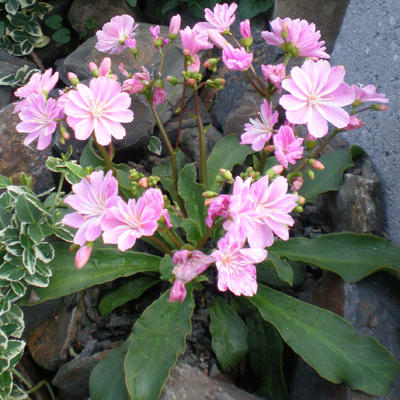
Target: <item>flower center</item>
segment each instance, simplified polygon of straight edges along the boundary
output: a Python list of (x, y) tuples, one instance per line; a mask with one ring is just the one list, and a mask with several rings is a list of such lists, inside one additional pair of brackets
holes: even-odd
[(313, 105), (318, 103), (319, 99), (318, 95), (314, 94), (311, 94), (308, 99), (309, 104)]
[(105, 102), (95, 102), (92, 107), (92, 113), (93, 117), (101, 117), (106, 109), (106, 105)]

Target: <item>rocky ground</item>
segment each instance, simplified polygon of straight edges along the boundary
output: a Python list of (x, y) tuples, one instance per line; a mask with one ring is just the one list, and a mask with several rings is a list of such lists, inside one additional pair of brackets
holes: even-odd
[[(100, 316), (97, 309), (100, 298), (107, 292), (121, 284), (120, 280), (70, 296), (25, 309), (27, 328), (24, 335), (29, 345), (21, 366), (34, 382), (43, 377), (51, 381), (58, 392), (58, 400), (85, 400), (88, 396), (88, 378), (96, 363), (128, 336), (132, 325), (150, 301), (159, 295), (163, 288), (157, 286), (137, 300), (120, 307), (106, 318)], [(398, 339), (400, 307), (398, 282), (385, 274), (377, 274), (356, 284), (345, 284), (334, 275), (308, 268), (292, 294), (304, 300), (329, 309), (345, 317), (362, 333), (373, 335), (399, 359), (400, 347)], [(345, 172), (343, 185), (339, 192), (326, 195), (316, 204), (307, 206), (298, 220), (293, 234), (311, 237), (320, 233), (347, 230), (363, 233), (383, 234), (383, 223), (378, 178), (368, 158), (358, 158), (355, 168)], [(59, 70), (62, 81), (67, 85), (66, 72), (73, 71), (82, 81), (90, 77), (87, 65), (89, 61), (99, 62), (105, 55), (94, 50), (94, 33), (115, 14), (130, 13), (141, 23), (137, 40), (141, 51), (139, 64), (145, 64), (151, 72), (157, 69), (160, 61), (148, 39), (148, 15), (136, 13), (122, 1), (96, 0), (54, 0), (55, 12), (65, 15), (73, 29), (85, 40), (68, 56), (61, 46), (37, 51), (46, 66)], [(213, 296), (212, 290), (197, 294), (197, 306), (193, 321), (193, 333), (188, 339), (188, 349), (172, 372), (161, 398), (165, 400), (181, 399), (196, 400), (249, 400), (257, 398), (233, 385), (240, 371), (235, 371), (230, 375), (221, 373), (211, 350), (208, 328), (209, 316), (203, 297)], [(212, 126), (209, 130), (209, 149), (224, 135), (241, 132), (243, 124), (258, 111), (261, 98), (237, 73), (221, 69), (218, 73), (227, 79), (226, 90), (216, 93), (210, 90), (201, 92), (203, 122)], [(40, 152), (23, 146), (22, 139), (14, 130), (18, 118), (12, 114), (12, 91), (6, 87), (0, 90), (0, 174), (17, 177), (20, 171), (28, 171), (33, 174), (36, 189), (41, 191), (53, 185), (53, 176), (43, 167), (46, 156), (64, 150), (56, 141), (49, 151)], [(289, 354), (288, 384), (292, 400), (364, 400), (377, 398), (349, 390), (345, 385), (333, 385), (323, 380), (307, 365), (293, 354)], [(347, 0), (320, 2), (316, 0), (279, 0), (275, 9), (276, 16), (297, 16), (314, 21), (323, 34), (328, 46), (332, 49), (347, 6)], [(117, 143), (117, 158), (142, 164), (148, 168), (152, 161), (146, 153), (146, 146), (150, 136), (157, 133), (151, 113), (145, 102), (137, 96), (131, 98), (135, 119), (123, 141)], [(258, 18), (253, 29), (256, 67), (279, 60), (282, 55), (276, 50), (267, 48), (255, 31), (266, 30), (266, 21)], [(183, 149), (190, 159), (197, 160), (198, 154), (191, 144), (196, 133), (192, 118), (184, 119)], [(173, 137), (178, 120), (174, 113), (180, 94), (172, 97), (171, 102), (162, 115), (168, 133)], [(165, 75), (179, 75), (183, 66), (176, 62), (181, 51), (179, 44), (175, 44), (165, 65)], [(21, 60), (0, 52), (0, 71), (12, 74), (21, 64)], [(128, 54), (112, 55), (113, 70), (117, 71), (121, 61), (133, 72), (135, 68)], [(399, 380), (387, 398), (395, 400), (400, 392)], [(193, 101), (188, 97), (186, 106), (187, 116), (193, 111)], [(76, 158), (83, 147), (81, 143), (76, 142)], [(88, 17), (95, 23), (89, 30)], [(189, 14), (186, 18), (189, 24), (192, 18)]]

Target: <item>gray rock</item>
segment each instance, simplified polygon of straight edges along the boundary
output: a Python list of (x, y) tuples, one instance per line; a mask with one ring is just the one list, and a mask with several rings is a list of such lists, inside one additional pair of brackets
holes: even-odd
[(45, 162), (50, 153), (50, 148), (40, 151), (34, 149), (35, 141), (31, 146), (27, 147), (23, 144), (25, 134), (18, 133), (15, 129), (16, 125), (20, 122), (18, 115), (13, 113), (13, 105), (11, 104), (0, 110), (0, 174), (13, 178), (14, 183), (19, 183), (20, 172), (24, 172), (33, 177), (34, 187), (35, 191), (40, 192), (47, 190), (55, 185), (51, 173), (45, 166)]
[(370, 112), (360, 114), (366, 125), (358, 131), (345, 132), (345, 136), (350, 143), (361, 145), (368, 153), (381, 181), (385, 213), (385, 223), (389, 236), (394, 243), (400, 246), (400, 204), (398, 200), (400, 196), (400, 175), (397, 173), (400, 149), (400, 115), (398, 111), (400, 107), (400, 80), (397, 72), (400, 66), (400, 37), (398, 33), (400, 25), (400, 3), (396, 0), (385, 0), (378, 3), (371, 0), (351, 0), (344, 19), (341, 31), (337, 39), (331, 60), (332, 64), (337, 65), (343, 64), (346, 69), (346, 82), (353, 83), (373, 84), (378, 87), (378, 92), (384, 92), (390, 100), (389, 110), (384, 113)]
[(258, 398), (240, 389), (229, 383), (223, 381), (219, 381), (203, 374), (200, 370), (180, 361), (172, 370), (161, 395), (160, 400), (176, 400), (180, 399), (191, 400), (257, 400)]
[(338, 35), (349, 0), (327, 0), (323, 2), (316, 0), (277, 0), (275, 4), (274, 14), (273, 18), (279, 17), (283, 18), (287, 17), (305, 19), (316, 24), (317, 30), (321, 30), (322, 39), (326, 42), (328, 53), (332, 50), (335, 40)]

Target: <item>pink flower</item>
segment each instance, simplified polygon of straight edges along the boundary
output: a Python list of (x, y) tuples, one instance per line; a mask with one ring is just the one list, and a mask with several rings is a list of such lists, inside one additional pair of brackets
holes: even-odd
[(129, 73), (126, 71), (124, 63), (121, 62), (119, 65), (119, 69), (122, 75), (126, 77), (129, 77)]
[[(59, 76), (58, 72), (52, 73), (52, 68), (48, 69), (42, 74), (38, 72), (33, 74), (26, 85), (17, 89), (14, 93), (16, 97), (24, 99), (28, 99), (31, 95), (36, 94), (44, 94), (47, 99), (48, 95), (58, 82)], [(30, 105), (24, 100), (14, 103), (14, 113), (21, 111), (24, 106)]]
[(74, 243), (83, 247), (87, 241), (94, 241), (102, 234), (101, 223), (104, 216), (106, 209), (115, 205), (118, 198), (118, 183), (110, 170), (104, 178), (103, 171), (95, 171), (80, 182), (72, 186), (72, 190), (74, 194), (67, 196), (64, 202), (77, 211), (76, 212), (65, 215), (62, 221), (65, 225), (78, 229), (74, 238)]
[(289, 163), (294, 165), (296, 161), (302, 158), (303, 152), (303, 147), (301, 146), (303, 142), (303, 138), (297, 138), (295, 137), (292, 129), (288, 126), (281, 126), (277, 134), (273, 136), (273, 140), (275, 151), (275, 156), (279, 163), (283, 165), (286, 169)]
[(352, 115), (351, 114), (349, 124), (343, 129), (348, 131), (351, 130), (355, 130), (360, 128), (366, 124), (358, 117), (354, 115)]
[(254, 264), (261, 262), (267, 257), (267, 251), (260, 248), (243, 248), (245, 237), (242, 233), (233, 234), (227, 233), (223, 238), (218, 241), (218, 249), (212, 252), (211, 256), (215, 258), (218, 272), (217, 286), (220, 291), (225, 291), (228, 289), (237, 296), (243, 295), (248, 296), (253, 296), (257, 291), (256, 268)]
[(276, 18), (270, 24), (273, 32), (265, 31), (262, 32), (262, 36), (267, 43), (281, 48), (285, 51), (289, 52), (296, 57), (314, 57), (327, 59), (331, 57), (325, 52), (326, 49), (324, 41), (318, 41), (321, 37), (320, 31), (316, 31), (315, 23), (309, 23), (305, 20), (297, 19), (293, 20), (287, 17), (286, 19)]
[(221, 49), (223, 49), (228, 43), (228, 42), (218, 31), (214, 30), (209, 30), (208, 32), (207, 30), (208, 37), (214, 45)]
[(197, 276), (206, 270), (211, 263), (215, 262), (214, 258), (206, 255), (200, 251), (196, 250), (192, 251), (184, 250), (179, 250), (174, 255), (172, 259), (174, 266), (172, 273), (175, 275), (175, 280), (170, 293), (169, 301), (172, 302), (177, 300), (183, 302), (187, 293), (185, 288), (185, 284), (192, 280)]
[(296, 124), (306, 124), (309, 131), (315, 138), (320, 138), (326, 135), (328, 131), (328, 121), (338, 128), (343, 128), (348, 125), (350, 118), (349, 114), (344, 110), (341, 107), (351, 104), (354, 100), (353, 90), (343, 81), (345, 71), (343, 67), (331, 67), (328, 61), (322, 60), (315, 62), (311, 60), (307, 60), (301, 67), (294, 67), (291, 71), (291, 79), (285, 79), (282, 83), (282, 87), (292, 94), (281, 96), (280, 103), (286, 110), (286, 117), (289, 122)]
[(193, 56), (192, 57), (191, 64), (189, 65), (188, 70), (192, 72), (199, 72), (200, 70), (201, 64), (199, 56), (196, 54)]
[(136, 93), (140, 93), (144, 90), (151, 80), (149, 71), (143, 66), (142, 67), (142, 72), (140, 72), (133, 74), (132, 78), (125, 80), (122, 85), (122, 91), (131, 94)]
[(373, 85), (368, 85), (363, 87), (362, 85), (352, 85), (351, 88), (353, 89), (355, 98), (354, 101), (359, 105), (365, 102), (384, 103), (388, 103), (389, 101), (384, 93), (376, 93), (376, 87)]
[(184, 30), (180, 30), (180, 34), (183, 50), (185, 54), (192, 56), (196, 55), (199, 51), (212, 48), (213, 44), (208, 41), (208, 35), (206, 31), (200, 32), (187, 26)]
[(278, 112), (272, 113), (272, 103), (268, 104), (267, 100), (264, 100), (259, 113), (261, 119), (250, 119), (250, 123), (245, 123), (245, 132), (241, 136), (241, 144), (250, 144), (254, 151), (258, 151), (262, 150), (266, 143), (270, 140), (273, 130), (273, 126), (277, 123), (278, 119)]
[(80, 269), (84, 267), (88, 261), (92, 252), (92, 247), (90, 246), (84, 246), (80, 247), (75, 256), (75, 260), (74, 262), (77, 269)]
[(152, 36), (152, 40), (153, 46), (157, 49), (162, 47), (168, 44), (170, 40), (161, 36), (160, 35), (160, 26), (158, 25), (156, 26), (151, 26), (149, 29)]
[(148, 206), (152, 208), (154, 212), (154, 218), (157, 218), (157, 222), (163, 216), (167, 227), (172, 227), (167, 209), (164, 208), (164, 200), (161, 190), (152, 188), (145, 191), (142, 197)]
[(228, 32), (230, 27), (235, 20), (235, 12), (237, 8), (237, 4), (233, 3), (229, 5), (225, 3), (223, 4), (216, 4), (212, 12), (209, 8), (205, 8), (205, 18), (207, 22), (200, 22), (195, 25), (195, 29), (201, 31), (213, 29), (221, 33)]
[(94, 62), (89, 62), (89, 70), (97, 76), (102, 76), (107, 77), (111, 72), (111, 60), (109, 57), (105, 57), (102, 61), (99, 68)]
[(251, 34), (250, 20), (248, 19), (245, 20), (240, 22), (240, 26), (239, 24), (241, 36), (244, 38), (250, 38), (252, 37)]
[(206, 225), (211, 228), (215, 219), (217, 216), (221, 216), (222, 218), (227, 219), (228, 217), (228, 211), (230, 199), (230, 195), (221, 195), (212, 199), (208, 208), (208, 215), (206, 221)]
[(132, 101), (127, 93), (122, 93), (120, 84), (116, 81), (105, 77), (99, 77), (90, 81), (89, 87), (80, 83), (76, 86), (76, 90), (72, 90), (65, 95), (69, 101), (65, 102), (64, 107), (64, 111), (67, 116), (67, 122), (75, 132), (76, 139), (80, 140), (84, 140), (89, 138), (93, 131), (97, 142), (101, 145), (105, 146), (111, 142), (111, 138), (122, 139), (126, 134), (125, 128), (122, 127), (121, 123), (127, 123), (132, 121), (134, 116), (132, 111), (128, 109)]
[(280, 63), (281, 64), (273, 65), (262, 65), (262, 71), (263, 77), (266, 82), (268, 82), (268, 81), (277, 88), (280, 93), (281, 88), (281, 84), (284, 79), (285, 79), (286, 73), (286, 67), (284, 64)]
[(156, 210), (152, 206), (148, 204), (145, 198), (141, 197), (138, 201), (129, 199), (127, 204), (119, 197), (115, 207), (108, 208), (102, 221), (101, 226), (104, 231), (103, 236), (104, 243), (109, 244), (117, 244), (119, 251), (125, 251), (134, 246), (137, 239), (143, 236), (152, 236), (158, 228), (157, 222), (159, 216)]
[(168, 95), (164, 87), (155, 87), (153, 93), (152, 102), (153, 106), (156, 106), (165, 103), (168, 99)]
[(171, 39), (174, 39), (177, 35), (179, 32), (181, 25), (181, 16), (178, 14), (174, 15), (176, 16), (171, 17), (169, 27), (169, 35)]
[(253, 58), (253, 53), (247, 53), (243, 47), (239, 48), (234, 48), (229, 44), (225, 45), (223, 50), (222, 59), (226, 67), (230, 70), (238, 70), (243, 71), (247, 70), (250, 66), (252, 62)]
[(96, 49), (101, 52), (108, 52), (113, 54), (122, 52), (126, 47), (125, 42), (128, 39), (133, 39), (135, 35), (134, 31), (137, 27), (133, 18), (128, 15), (123, 15), (119, 16), (115, 16), (99, 30), (96, 33), (98, 41), (95, 46)]
[(18, 115), (22, 122), (21, 122), (16, 126), (16, 130), (21, 133), (28, 133), (28, 136), (24, 140), (24, 145), (29, 146), (34, 140), (38, 139), (37, 148), (38, 150), (42, 150), (48, 147), (51, 143), (52, 139), (52, 135), (56, 129), (58, 123), (54, 120), (62, 117), (62, 109), (57, 104), (56, 100), (51, 98), (46, 101), (44, 94), (33, 94), (28, 99), (24, 100), (25, 104), (21, 111)]
[(301, 177), (295, 177), (292, 182), (292, 185), (291, 190), (295, 192), (299, 191), (302, 186), (304, 182), (304, 179)]

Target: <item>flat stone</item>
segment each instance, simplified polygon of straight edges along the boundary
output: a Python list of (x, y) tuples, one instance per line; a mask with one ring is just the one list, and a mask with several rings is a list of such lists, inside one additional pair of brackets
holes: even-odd
[(80, 317), (80, 313), (76, 307), (71, 311), (60, 311), (32, 332), (28, 337), (27, 344), (32, 357), (37, 364), (46, 369), (52, 371), (56, 370), (67, 360), (68, 356), (69, 347), (75, 339), (76, 334)]
[(400, 37), (398, 33), (400, 25), (400, 2), (396, 0), (387, 0), (378, 3), (360, 0), (351, 0), (347, 9), (346, 15), (331, 58), (332, 65), (345, 65), (346, 71), (345, 81), (349, 83), (375, 84), (377, 91), (385, 93), (390, 100), (388, 112), (380, 113), (369, 111), (360, 115), (365, 123), (364, 127), (356, 131), (346, 132), (344, 135), (351, 144), (357, 144), (363, 147), (368, 153), (379, 177), (382, 187), (385, 216), (385, 226), (391, 239), (395, 244), (400, 245), (400, 176), (397, 172), (399, 163), (400, 145), (400, 115), (398, 111), (400, 107), (400, 80), (397, 72), (400, 67)]
[(50, 171), (46, 168), (45, 163), (47, 157), (51, 154), (50, 147), (44, 150), (39, 151), (34, 148), (35, 142), (27, 148), (23, 143), (26, 134), (18, 133), (15, 128), (20, 121), (18, 114), (13, 114), (13, 105), (11, 104), (0, 110), (0, 173), (8, 177), (12, 178), (14, 183), (18, 184), (20, 173), (23, 172), (33, 177), (34, 187), (35, 191), (40, 192), (47, 190), (55, 185)]
[(198, 369), (180, 361), (172, 370), (161, 395), (160, 400), (175, 400), (179, 399), (192, 400), (257, 400), (258, 398), (246, 392), (227, 382), (217, 380), (205, 375)]

